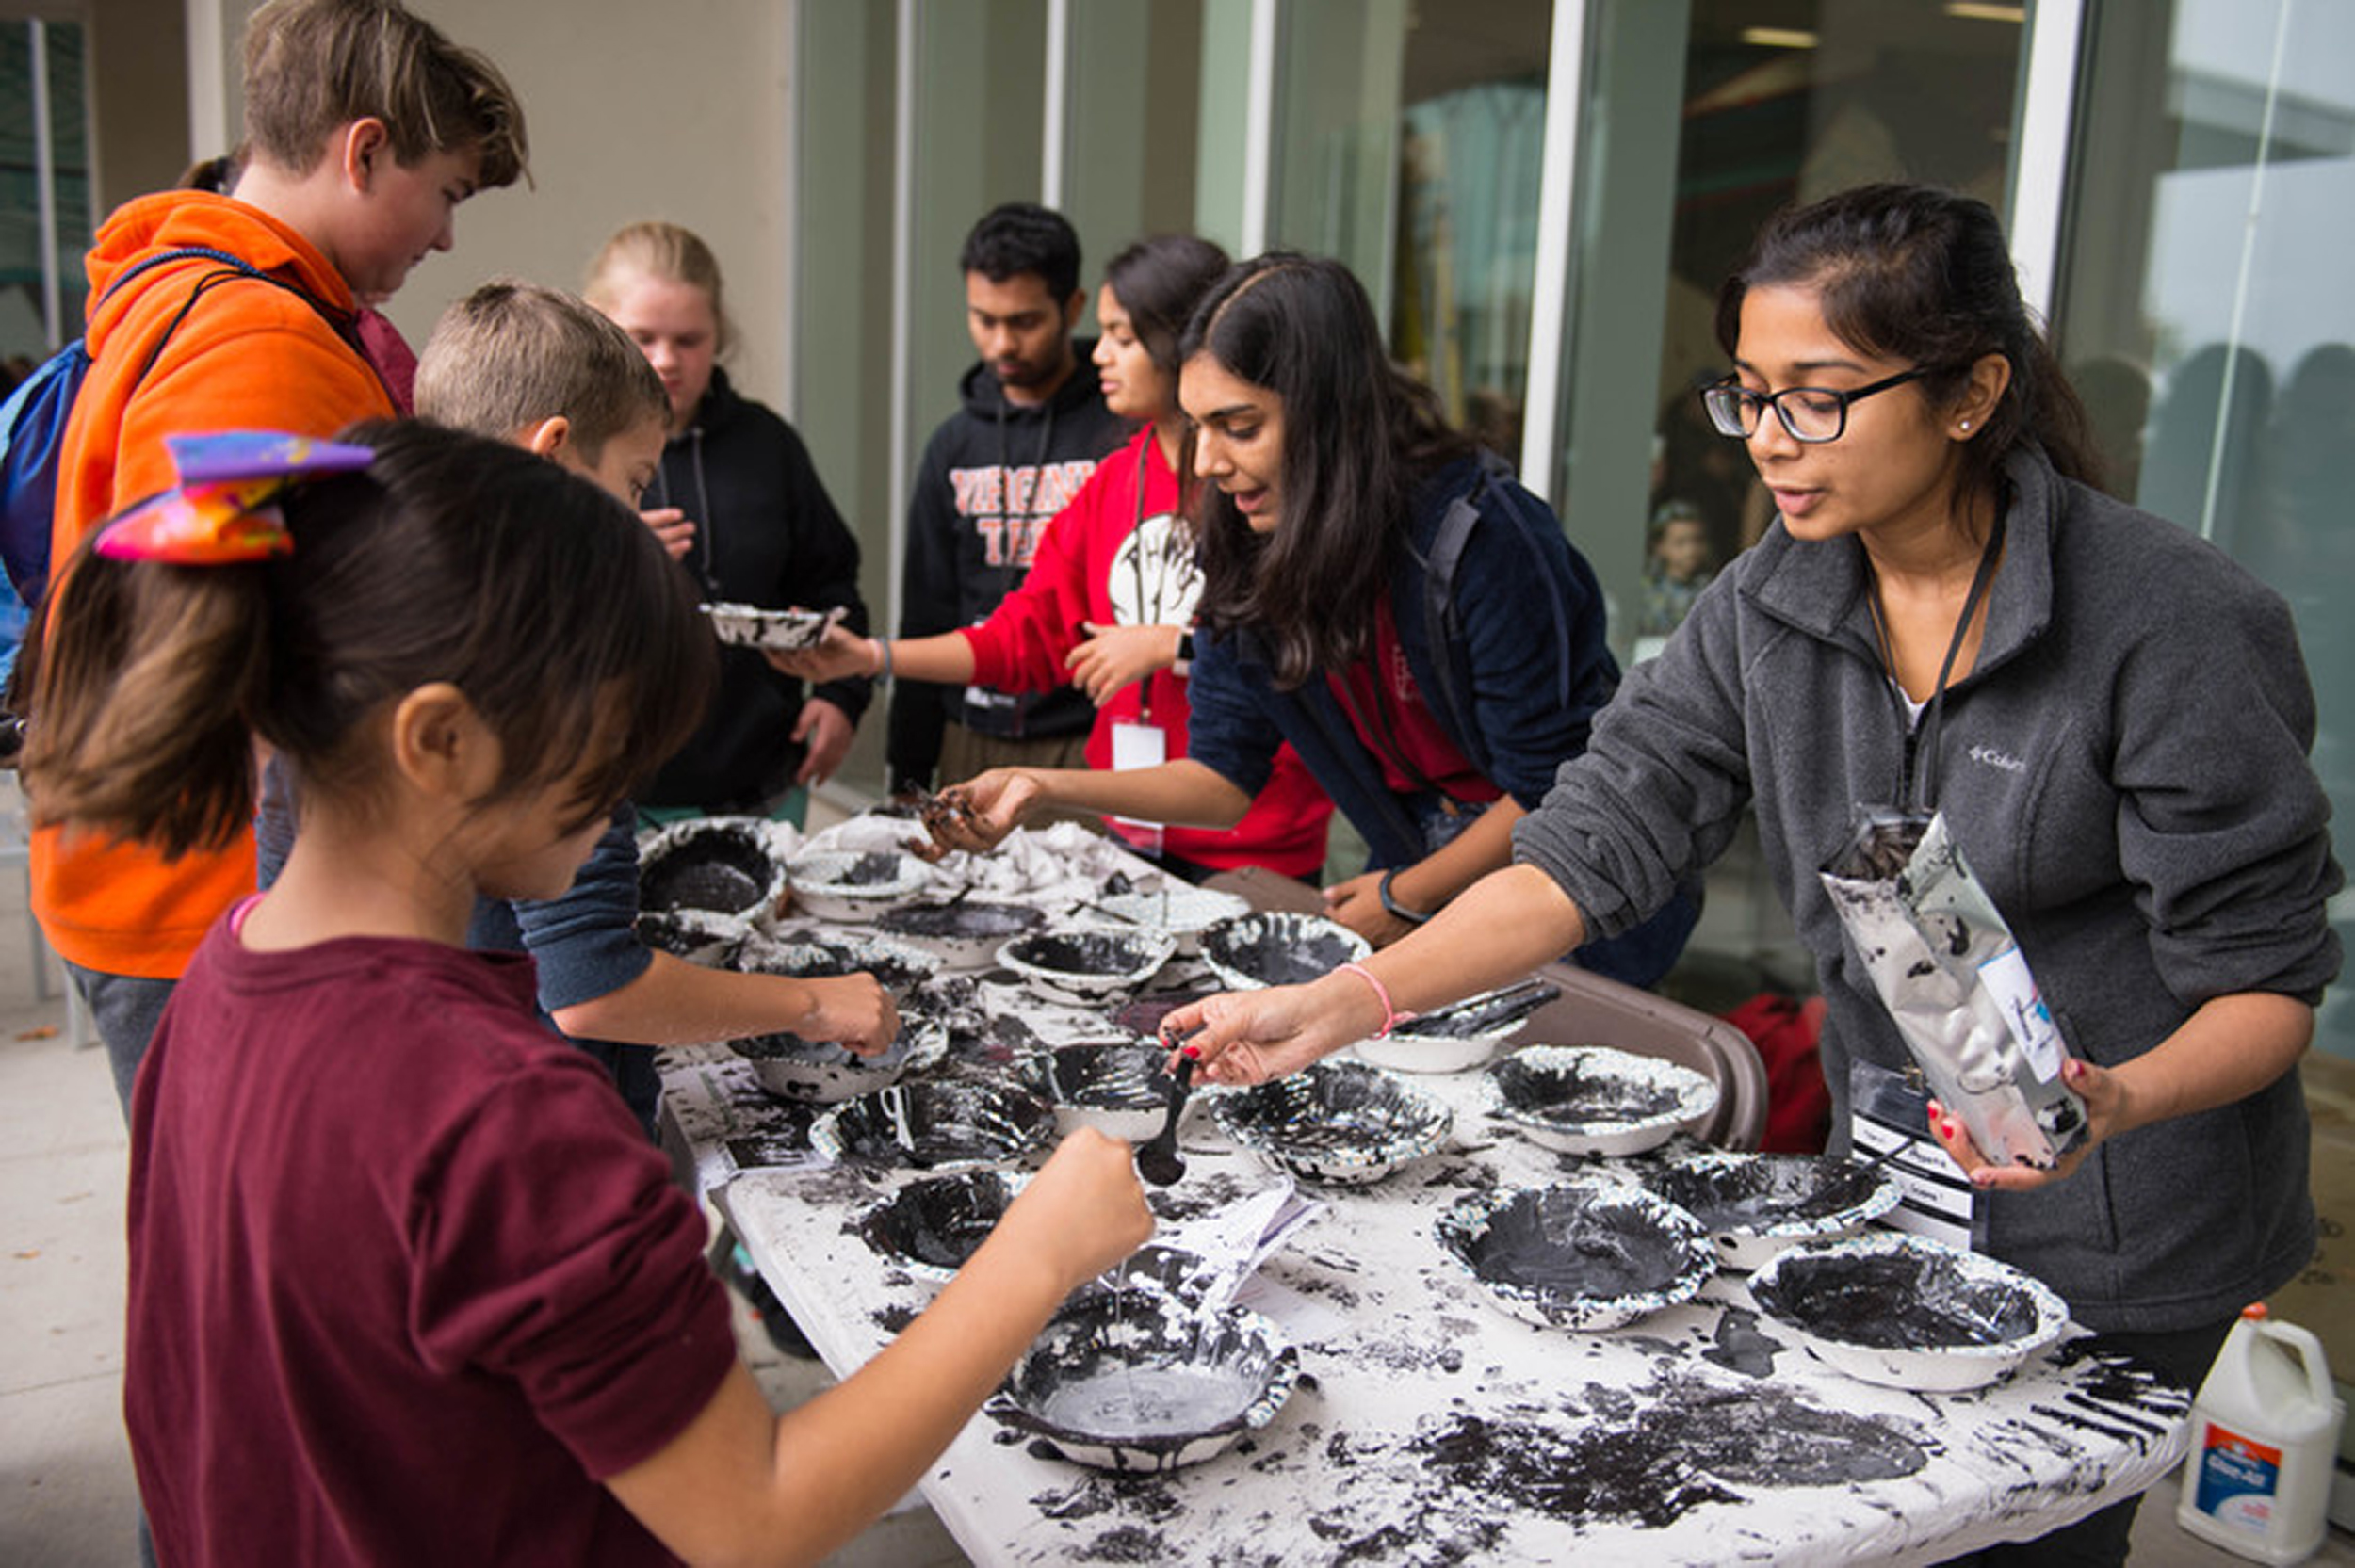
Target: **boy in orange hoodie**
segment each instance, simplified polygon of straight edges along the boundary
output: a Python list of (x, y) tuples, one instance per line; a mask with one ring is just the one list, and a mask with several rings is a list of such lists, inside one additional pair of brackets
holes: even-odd
[[(251, 156), (232, 197), (182, 189), (135, 200), (109, 217), (89, 256), (90, 367), (69, 421), (59, 475), (51, 558), (62, 574), (79, 543), (110, 513), (172, 482), (162, 437), (174, 432), (252, 427), (328, 435), (355, 420), (395, 413), (394, 400), (361, 348), (354, 321), (357, 301), (387, 299), (428, 251), (450, 248), (454, 209), (479, 189), (505, 186), (526, 172), (528, 147), (522, 108), (497, 68), (389, 0), (273, 0), (252, 15), (244, 43), (245, 142)], [(42, 829), (32, 842), (33, 910), (90, 1009), (123, 1103), (174, 979), (218, 915), (256, 883), (251, 837), (225, 854), (191, 854), (171, 863), (140, 847)]]

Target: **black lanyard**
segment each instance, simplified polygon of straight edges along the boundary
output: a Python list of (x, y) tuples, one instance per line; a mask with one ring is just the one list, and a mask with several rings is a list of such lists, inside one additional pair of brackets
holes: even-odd
[(1873, 571), (1869, 554), (1864, 558), (1870, 589), (1868, 601), (1892, 703), (1908, 739), (1898, 794), (1907, 807), (1925, 816), (1935, 802), (1938, 737), (1942, 724), (1943, 701), (1951, 673), (1958, 658), (1973, 620), (1993, 579), (2006, 532), (2005, 520), (1999, 514), (1983, 551), (1918, 732), (1904, 708), (1907, 701), (1895, 675), (1891, 640), (1883, 615), (1876, 574)]
[[(1008, 422), (1008, 407), (1001, 393), (997, 416), (1001, 493), (999, 511), (1006, 537), (1006, 558), (999, 570), (1008, 575), (1008, 590), (1027, 574), (1029, 562), (1019, 561), (1017, 514), (1014, 504), (1016, 471), (1013, 464), (1012, 437)], [(1032, 489), (1018, 514), (1019, 522), (1026, 524), (1038, 515), (1036, 506), (1041, 493), (1046, 489), (1044, 467), (1054, 431), (1055, 409), (1051, 399), (1046, 408), (1036, 449), (1030, 468), (1033, 476)]]

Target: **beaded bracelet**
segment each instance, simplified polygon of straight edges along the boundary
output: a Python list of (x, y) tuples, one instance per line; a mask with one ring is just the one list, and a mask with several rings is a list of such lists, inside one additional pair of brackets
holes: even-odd
[(1361, 963), (1354, 961), (1340, 964), (1336, 972), (1351, 973), (1372, 988), (1385, 1011), (1385, 1019), (1372, 1037), (1378, 1039), (1388, 1037), (1397, 1026), (1412, 1019), (1415, 1015), (1411, 1012), (1401, 1012), (1394, 1008), (1390, 995), (1382, 980)]

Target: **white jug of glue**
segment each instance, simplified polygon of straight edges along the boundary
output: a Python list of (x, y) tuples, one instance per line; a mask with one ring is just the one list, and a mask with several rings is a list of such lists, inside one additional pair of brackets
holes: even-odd
[(2298, 1563), (2318, 1548), (2327, 1529), (2326, 1511), (2344, 1407), (2333, 1390), (2323, 1350), (2312, 1332), (2269, 1318), (2262, 1303), (2249, 1306), (2233, 1325), (2193, 1405), (2177, 1521), (2184, 1529), (2244, 1558), (2274, 1565)]

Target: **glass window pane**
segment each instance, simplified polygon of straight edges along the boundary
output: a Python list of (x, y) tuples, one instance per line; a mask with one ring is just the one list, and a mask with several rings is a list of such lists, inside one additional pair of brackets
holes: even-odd
[[(1062, 209), (1081, 234), (1086, 286), (1092, 294), (1103, 275), (1101, 265), (1123, 247), (1145, 234), (1196, 230), (1198, 122), (1204, 108), (1205, 27), (1202, 0), (1092, 0), (1071, 8), (1068, 109)], [(1240, 62), (1225, 73), (1240, 84), (1245, 73)], [(1229, 244), (1232, 234), (1209, 234)]]
[(1915, 179), (1957, 187), (2002, 205), (2023, 30), (2019, 11), (1982, 6), (1962, 16), (1940, 0), (1595, 0), (1589, 26), (1593, 77), (1578, 181), (1580, 248), (1574, 264), (1570, 368), (1555, 489), (1615, 602), (1614, 642), (1625, 656), (1648, 652), (1691, 600), (1690, 583), (1673, 579), (1656, 537), (1698, 520), (1716, 565), (1756, 539), (1772, 516), (1742, 445), (1714, 432), (1697, 392), (1729, 368), (1713, 331), (1715, 293), (1762, 221), (1779, 207), (1869, 180)]
[[(2088, 87), (2079, 108), (2081, 177), (2071, 190), (2072, 226), (2055, 321), (2064, 360), (2092, 412), (2115, 490), (2218, 543), (2290, 599), (2316, 691), (2315, 765), (2333, 803), (2341, 862), (2348, 860), (2355, 800), (2355, 627), (2345, 608), (2355, 583), (2355, 540), (2345, 500), (2355, 489), (2355, 300), (2344, 287), (2345, 257), (2355, 244), (2355, 89), (2344, 67), (2355, 55), (2355, 8), (2266, 0), (2177, 0), (2169, 6), (2113, 2), (2097, 7)], [(2325, 1002), (2317, 1042), (2334, 1053), (2355, 1057), (2355, 1002), (2342, 986)], [(2341, 896), (2341, 938), (2355, 943), (2355, 901)]]
[(1275, 242), (1339, 256), (1356, 270), (1389, 324), (1393, 354), (1437, 388), (1451, 418), (1508, 457), (1519, 457), (1528, 371), (1528, 338), (1535, 265), (1552, 0), (1499, 0), (1411, 8), (1389, 1), (1298, 0), (1286, 10), (1274, 234)]
[[(2020, 12), (1988, 6), (1956, 16), (1941, 0), (1589, 0), (1566, 370), (1551, 490), (1574, 541), (1594, 564), (1612, 606), (1612, 642), (1624, 660), (1652, 653), (1714, 572), (1764, 528), (1772, 512), (1741, 443), (1715, 433), (1697, 392), (1730, 368), (1713, 332), (1716, 291), (1764, 219), (1780, 206), (1867, 180), (1905, 178), (1956, 186), (2003, 202), (2023, 32)], [(1706, 911), (1679, 972), (1688, 1000), (1728, 1008), (1769, 981), (1809, 987), (1812, 978), (1751, 832), (1712, 868)]]
[(1037, 201), (1042, 193), (1047, 31), (1046, 0), (933, 1), (920, 7), (913, 290), (914, 352), (910, 364), (913, 438), (918, 447), (937, 423), (957, 408), (957, 380), (974, 361), (957, 255), (966, 233), (983, 213), (1002, 201)]
[[(41, 176), (35, 134), (31, 22), (0, 23), (0, 358), (19, 372), (47, 357), (52, 348), (44, 324), (43, 268), (41, 242)], [(81, 331), (86, 285), (82, 260), (91, 242), (89, 158), (85, 82), (85, 30), (78, 23), (51, 22), (44, 28), (50, 141), (50, 188), (57, 228), (54, 256), (61, 336), (71, 338)]]

